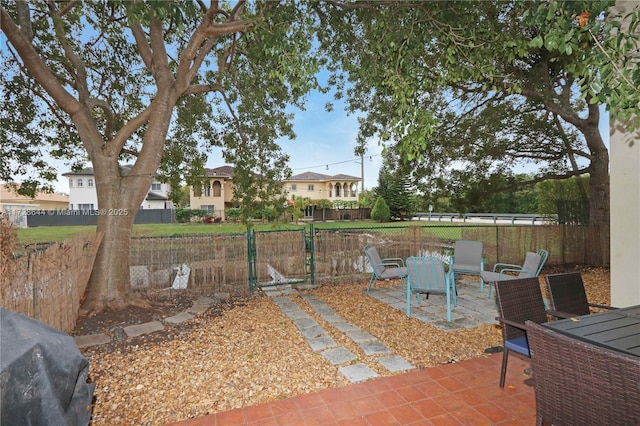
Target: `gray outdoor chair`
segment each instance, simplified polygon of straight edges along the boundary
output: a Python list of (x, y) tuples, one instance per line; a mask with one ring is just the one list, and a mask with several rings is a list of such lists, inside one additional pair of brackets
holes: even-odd
[(452, 269), (445, 273), (444, 263), (440, 258), (434, 257), (409, 257), (406, 261), (407, 269), (408, 273), (406, 295), (407, 302), (406, 309), (406, 315), (410, 318), (411, 304), (411, 295), (415, 293), (419, 304), (421, 294), (428, 298), (430, 294), (444, 295), (446, 299), (447, 322), (451, 322), (451, 301), (453, 298), (453, 305), (457, 307), (457, 301), (454, 275)]
[(455, 242), (454, 249), (454, 254), (450, 259), (450, 267), (454, 273), (472, 275), (478, 275), (480, 278), (480, 286), (481, 292), (484, 292), (484, 281), (481, 274), (484, 270), (484, 260), (482, 256), (483, 250), (483, 244), (479, 241), (461, 240)]
[(378, 280), (400, 279), (403, 286), (405, 285), (404, 281), (407, 276), (407, 269), (405, 266), (404, 260), (400, 258), (381, 258), (376, 248), (370, 245), (366, 245), (364, 248), (365, 255), (372, 269), (372, 272), (367, 290), (368, 295), (373, 283)]
[[(496, 263), (494, 266), (493, 271), (485, 271), (481, 272), (481, 276), (485, 283), (495, 283), (499, 281), (510, 280), (522, 278), (538, 277), (549, 255), (548, 251), (540, 249), (536, 253), (530, 252), (526, 253), (524, 262), (522, 265), (518, 265), (502, 263)], [(488, 295), (490, 298), (492, 291), (491, 286)]]

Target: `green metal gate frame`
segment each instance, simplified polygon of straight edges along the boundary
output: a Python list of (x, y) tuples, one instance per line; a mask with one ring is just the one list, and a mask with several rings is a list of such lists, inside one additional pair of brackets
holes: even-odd
[[(258, 286), (257, 255), (256, 230), (251, 227), (247, 227), (248, 274), (249, 289), (252, 293)], [(305, 283), (309, 279), (311, 285), (315, 285), (315, 244), (314, 239), (315, 233), (313, 223), (309, 224), (309, 232), (304, 234), (304, 238), (306, 259), (305, 260), (305, 278), (294, 284)], [(272, 286), (276, 286), (281, 284), (275, 284), (264, 285), (265, 287)]]

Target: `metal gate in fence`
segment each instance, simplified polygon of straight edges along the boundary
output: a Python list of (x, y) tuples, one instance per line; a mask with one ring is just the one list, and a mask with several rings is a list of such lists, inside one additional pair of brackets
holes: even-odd
[(256, 231), (251, 228), (247, 229), (247, 242), (249, 281), (249, 289), (253, 292), (256, 288), (288, 284), (296, 284), (310, 281), (314, 284), (313, 235), (313, 224), (308, 234), (305, 228), (293, 230), (263, 231)]

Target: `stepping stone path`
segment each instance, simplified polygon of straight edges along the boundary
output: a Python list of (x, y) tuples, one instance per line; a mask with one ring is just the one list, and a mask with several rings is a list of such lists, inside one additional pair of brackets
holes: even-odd
[(131, 325), (118, 330), (123, 331), (124, 335), (121, 339), (115, 332), (113, 337), (105, 333), (101, 333), (81, 336), (73, 336), (77, 346), (81, 348), (105, 344), (112, 342), (114, 340), (122, 340), (126, 337), (134, 337), (159, 331), (164, 329), (164, 323), (175, 325), (192, 319), (197, 315), (204, 313), (220, 299), (225, 299), (230, 297), (228, 293), (216, 293), (215, 298), (207, 297), (200, 297), (194, 303), (186, 312), (182, 312), (161, 321), (153, 321), (141, 324)]
[[(301, 332), (312, 350), (320, 353), (331, 365), (338, 366), (338, 370), (352, 383), (364, 381), (379, 376), (376, 372), (365, 364), (357, 361), (358, 357), (346, 348), (337, 344), (325, 329), (311, 316), (298, 305), (290, 296), (298, 292), (290, 286), (279, 286), (275, 288), (269, 288), (264, 291)], [(310, 306), (313, 311), (334, 328), (348, 337), (362, 349), (366, 356), (374, 357), (379, 364), (391, 372), (397, 372), (416, 368), (399, 355), (393, 355), (389, 349), (373, 335), (348, 322), (340, 316), (328, 305), (314, 295), (306, 294), (301, 294), (302, 299)]]

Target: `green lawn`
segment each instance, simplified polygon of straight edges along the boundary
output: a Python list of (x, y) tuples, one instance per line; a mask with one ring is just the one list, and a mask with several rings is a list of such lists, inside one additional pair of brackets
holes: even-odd
[[(240, 224), (227, 222), (219, 224), (187, 223), (163, 224), (148, 224), (134, 225), (133, 232), (133, 237), (173, 236), (220, 233), (246, 233), (246, 227)], [(81, 233), (91, 233), (95, 231), (95, 226), (54, 226), (50, 227), (21, 228), (17, 230), (18, 242), (23, 245), (38, 243), (59, 242), (72, 238)], [(318, 222), (313, 225), (321, 229), (329, 229), (394, 227), (406, 227), (412, 224), (423, 226), (427, 225), (435, 227), (440, 226), (450, 226), (450, 224), (434, 222), (426, 223), (402, 222), (379, 223), (371, 221), (346, 221), (344, 222)], [(276, 230), (299, 229), (309, 226), (302, 223), (298, 224), (255, 224), (255, 230)]]

